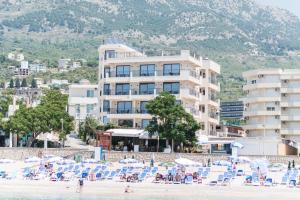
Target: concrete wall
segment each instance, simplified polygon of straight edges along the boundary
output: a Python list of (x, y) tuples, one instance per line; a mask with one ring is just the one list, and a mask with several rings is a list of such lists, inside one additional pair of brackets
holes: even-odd
[[(173, 161), (180, 156), (186, 158), (199, 162), (207, 162), (208, 159), (211, 159), (212, 161), (217, 160), (227, 159), (229, 155), (220, 155), (198, 154), (172, 154), (143, 152), (137, 153), (112, 152), (111, 152), (106, 152), (105, 154), (106, 160), (113, 161), (111, 162), (116, 162), (122, 159), (126, 156), (128, 158), (133, 156), (139, 160), (144, 160), (147, 162), (149, 162), (154, 154), (155, 161), (158, 162)], [(87, 151), (75, 149), (48, 149), (46, 152), (44, 149), (32, 148), (0, 148), (0, 159), (5, 158), (16, 160), (23, 160), (27, 157), (32, 156), (38, 156), (40, 151), (44, 154), (51, 154), (64, 157), (73, 159), (75, 154), (81, 154), (85, 158), (91, 158), (93, 154), (93, 151)], [(266, 156), (270, 162), (279, 162), (286, 163), (290, 160), (295, 160), (296, 164), (300, 164), (300, 158), (297, 156)], [(249, 156), (250, 159), (262, 158), (262, 156)]]

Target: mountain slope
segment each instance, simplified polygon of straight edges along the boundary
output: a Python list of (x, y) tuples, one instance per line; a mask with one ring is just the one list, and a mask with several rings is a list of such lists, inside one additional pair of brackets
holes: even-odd
[(114, 37), (122, 39), (131, 45), (149, 52), (161, 49), (178, 49), (182, 48), (189, 49), (204, 56), (208, 56), (222, 64), (224, 85), (230, 87), (227, 80), (231, 76), (233, 84), (240, 89), (240, 72), (246, 69), (257, 68), (263, 66), (280, 66), (279, 59), (287, 66), (297, 66), (300, 62), (298, 57), (287, 57), (288, 52), (300, 50), (300, 22), (297, 17), (285, 10), (260, 6), (252, 0), (0, 0), (0, 40), (4, 53), (16, 48), (22, 48), (29, 59), (39, 58), (55, 65), (53, 61), (60, 57), (80, 57), (88, 59), (97, 59), (97, 48), (105, 37)]

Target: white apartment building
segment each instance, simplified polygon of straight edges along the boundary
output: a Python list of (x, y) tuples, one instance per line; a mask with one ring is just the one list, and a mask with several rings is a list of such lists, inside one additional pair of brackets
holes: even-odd
[(83, 80), (78, 84), (69, 85), (68, 113), (75, 118), (76, 127), (78, 127), (79, 123), (84, 120), (88, 117), (93, 117), (96, 119), (100, 118), (99, 117), (99, 107), (97, 95), (98, 93), (98, 85), (94, 85), (90, 84), (88, 80)]
[(58, 69), (61, 70), (67, 70), (71, 65), (71, 59), (59, 59), (58, 62)]
[(246, 124), (244, 127), (248, 136), (246, 143), (250, 144), (241, 150), (248, 153), (274, 155), (282, 154), (295, 154), (300, 142), (300, 70), (292, 69), (287, 70), (279, 69), (262, 69), (260, 70), (248, 71), (242, 74), (247, 81), (247, 82), (243, 89), (246, 94), (244, 99), (245, 109), (244, 116), (246, 120)]
[(216, 96), (220, 90), (220, 86), (217, 80), (220, 70), (220, 66), (211, 60), (199, 58), (190, 55), (190, 51), (182, 50), (179, 55), (163, 56), (149, 56), (137, 51), (132, 48), (122, 44), (106, 44), (99, 47), (99, 88), (100, 118), (103, 123), (111, 122), (120, 126), (125, 126), (142, 129), (148, 124), (151, 117), (147, 112), (146, 105), (147, 101), (154, 99), (161, 92), (166, 91), (176, 96), (176, 99), (182, 104), (185, 109), (193, 115), (195, 119), (203, 124), (203, 130), (200, 130), (198, 134), (203, 134), (216, 136), (216, 127), (219, 122), (219, 101)]
[(43, 73), (47, 72), (47, 67), (43, 64), (37, 63), (33, 63), (35, 64), (30, 64), (29, 67), (30, 73)]

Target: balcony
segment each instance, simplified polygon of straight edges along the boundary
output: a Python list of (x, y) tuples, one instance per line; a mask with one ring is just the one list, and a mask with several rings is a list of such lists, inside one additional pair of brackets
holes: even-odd
[(292, 100), (290, 100), (286, 98), (283, 98), (281, 102), (281, 107), (300, 107), (300, 102), (298, 101), (299, 102)]
[(243, 99), (244, 101), (244, 103), (251, 103), (266, 102), (273, 102), (280, 101), (281, 99), (281, 97), (264, 96), (262, 96), (264, 97), (260, 96), (248, 96)]
[(146, 109), (140, 109), (138, 106), (138, 108), (120, 109), (114, 108), (110, 108), (107, 113), (109, 118), (118, 118), (122, 119), (135, 118), (151, 119), (151, 116), (148, 114)]
[(300, 88), (298, 87), (289, 87), (285, 88), (281, 88), (281, 93), (294, 93), (295, 94), (300, 93)]
[(282, 135), (295, 135), (300, 136), (300, 129), (291, 129), (283, 128), (283, 130), (282, 128), (280, 132), (281, 134)]
[(300, 115), (294, 115), (284, 114), (282, 115), (281, 116), (281, 120), (284, 121), (300, 121)]
[(244, 114), (245, 117), (258, 116), (273, 116), (280, 115), (281, 112), (279, 111), (269, 111), (266, 110), (262, 111), (245, 111)]
[(104, 78), (105, 82), (112, 82), (110, 83), (116, 82), (120, 83), (125, 82), (143, 82), (147, 81), (149, 82), (168, 81), (188, 81), (192, 82), (196, 84), (202, 84), (202, 76), (201, 76), (194, 71), (192, 70), (182, 70), (181, 69), (179, 73), (164, 73), (163, 70), (158, 70), (146, 72), (142, 72), (139, 70), (133, 70), (128, 74), (116, 74), (116, 71), (112, 71), (108, 73), (105, 74)]
[(269, 129), (273, 130), (280, 129), (281, 127), (281, 125), (279, 124), (265, 124), (267, 125), (256, 123), (258, 124), (248, 124), (243, 126), (244, 129), (247, 130), (260, 130)]
[(268, 83), (268, 82), (266, 83), (261, 82), (254, 84), (250, 84), (250, 83), (243, 86), (243, 90), (245, 91), (250, 90), (262, 89), (273, 88), (280, 88), (281, 86), (281, 84), (279, 83)]

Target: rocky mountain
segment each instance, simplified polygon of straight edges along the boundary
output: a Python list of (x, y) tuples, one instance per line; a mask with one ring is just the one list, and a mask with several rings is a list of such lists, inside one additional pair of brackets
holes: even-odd
[[(239, 74), (242, 70), (272, 63), (273, 66), (277, 66), (277, 55), (284, 59), (291, 52), (300, 51), (300, 19), (286, 10), (276, 8), (261, 6), (253, 0), (0, 0), (0, 24), (1, 34), (0, 41), (5, 52), (15, 48), (22, 48), (29, 58), (37, 57), (50, 60), (63, 56), (83, 57), (89, 59), (96, 59), (97, 47), (105, 37), (113, 37), (122, 39), (131, 45), (145, 50), (152, 51), (160, 49), (178, 49), (183, 48), (190, 49), (199, 54), (211, 57), (224, 65), (224, 73), (236, 80), (240, 78)], [(253, 63), (253, 57), (259, 57), (262, 61)]]

